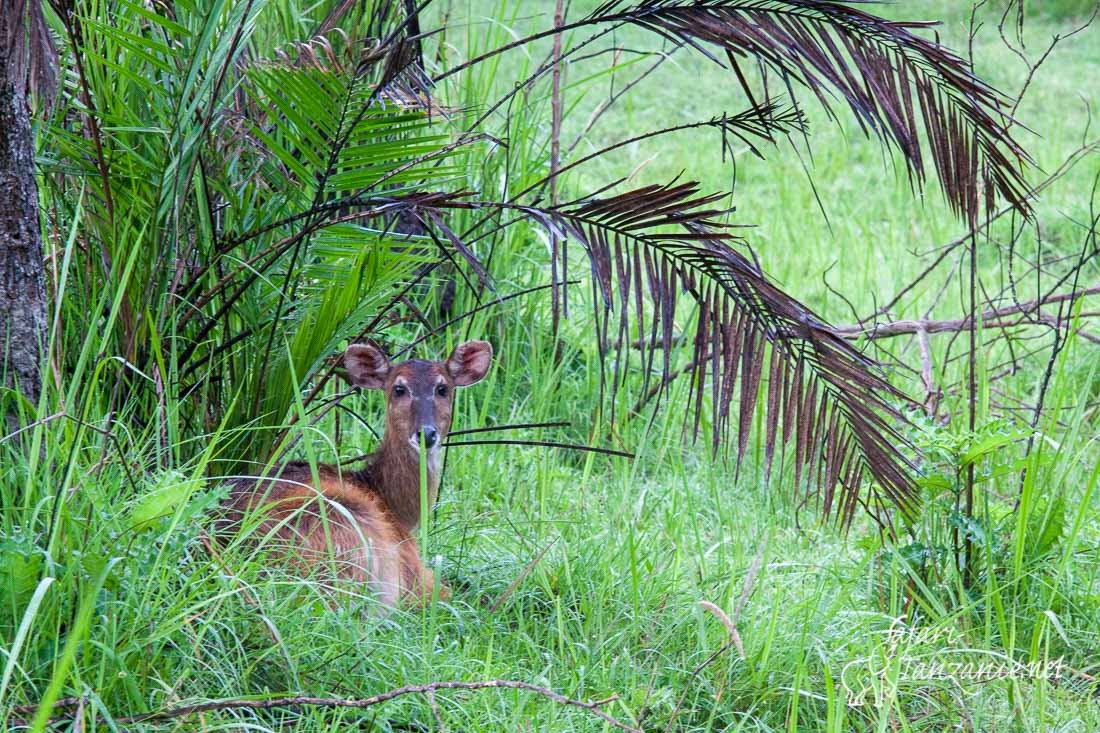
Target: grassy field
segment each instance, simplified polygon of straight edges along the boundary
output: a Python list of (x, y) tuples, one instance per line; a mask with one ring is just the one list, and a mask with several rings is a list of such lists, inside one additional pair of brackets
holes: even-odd
[[(499, 355), (487, 380), (458, 396), (456, 427), (562, 420), (571, 427), (531, 432), (523, 437), (574, 440), (634, 451), (634, 460), (539, 448), (473, 446), (450, 450), (440, 503), (424, 535), (423, 552), (455, 592), (451, 601), (380, 616), (363, 613), (371, 600), (346, 587), (336, 592), (254, 560), (240, 547), (214, 557), (200, 538), (221, 490), (205, 478), (217, 448), (167, 470), (131, 472), (127, 463), (104, 460), (109, 440), (66, 420), (38, 425), (32, 450), (3, 456), (0, 548), (7, 599), (0, 599), (0, 716), (18, 730), (35, 716), (24, 707), (63, 696), (81, 698), (84, 730), (297, 730), (612, 731), (590, 711), (523, 690), (446, 691), (404, 697), (364, 710), (303, 705), (266, 711), (228, 710), (131, 726), (111, 719), (200, 700), (295, 695), (354, 699), (437, 680), (518, 680), (584, 701), (614, 698), (599, 709), (633, 727), (649, 731), (1084, 731), (1100, 729), (1100, 527), (1097, 344), (1073, 337), (1056, 362), (1035, 450), (1024, 460), (1027, 426), (1049, 356), (1049, 338), (1008, 377), (994, 379), (1021, 344), (983, 332), (979, 434), (966, 433), (965, 337), (932, 336), (930, 357), (948, 421), (916, 427), (910, 437), (930, 455), (929, 474), (957, 482), (968, 455), (979, 465), (980, 523), (964, 525), (940, 483), (926, 485), (928, 507), (893, 546), (860, 519), (846, 537), (796, 496), (788, 470), (765, 482), (758, 429), (742, 466), (684, 438), (685, 382), (674, 383), (661, 410), (600, 422), (598, 358), (581, 287), (555, 360), (547, 299), (516, 300), (503, 317), (476, 317), (467, 331), (492, 341)], [(733, 222), (741, 224), (765, 271), (833, 323), (854, 323), (904, 288), (965, 226), (951, 217), (935, 184), (914, 193), (898, 167), (843, 114), (840, 126), (809, 105), (812, 156), (801, 140), (764, 150), (766, 161), (737, 151)], [(649, 56), (608, 76), (606, 54), (568, 67), (563, 138), (581, 155), (640, 131), (740, 111), (745, 104), (725, 71), (681, 50), (585, 131), (595, 104), (653, 61)], [(1035, 75), (1017, 114), (1040, 181), (1097, 132), (1089, 127), (1100, 63), (1100, 25), (1064, 41)], [(729, 189), (731, 170), (714, 135), (682, 133), (628, 146), (585, 166), (568, 179), (566, 196), (578, 196), (624, 176), (633, 184), (697, 178), (706, 190)], [(1031, 229), (1013, 249), (1022, 299), (1033, 297), (1036, 278), (1024, 260), (1039, 258), (1053, 270), (1086, 242), (1100, 160), (1094, 151), (1044, 192), (1036, 207), (1042, 244)], [(455, 3), (449, 54), (548, 21), (554, 3)], [(952, 257), (896, 305), (891, 318), (960, 318), (966, 307), (959, 257)], [(1028, 71), (988, 22), (972, 46), (978, 72), (1006, 91), (1017, 91)], [(337, 443), (329, 421), (303, 435), (299, 458), (329, 461), (369, 450), (372, 432), (348, 419)], [(1037, 59), (1051, 38), (1079, 25), (1082, 3), (1042, 3), (1026, 19), (1027, 54)], [(965, 49), (968, 14), (960, 3), (937, 1), (888, 6), (890, 14), (945, 20), (940, 36), (948, 46)], [(919, 345), (904, 336), (879, 343), (894, 382), (911, 394), (921, 394)], [(983, 284), (998, 294), (1008, 281), (1008, 216), (980, 241)], [(947, 549), (958, 531), (971, 532), (983, 550), (978, 582), (966, 588)], [(63, 536), (47, 547), (28, 527), (46, 525), (52, 479), (68, 487)], [(546, 281), (545, 256), (496, 262), (517, 289)], [(503, 56), (495, 75), (470, 84), (509, 86), (547, 47)], [(381, 425), (381, 402), (368, 396), (354, 406), (370, 425)], [(131, 438), (137, 452), (157, 451), (162, 433), (152, 428)], [(621, 31), (614, 44), (642, 48), (641, 32)], [(1081, 284), (1100, 282), (1095, 261)], [(574, 16), (597, 3), (573, 4)]]

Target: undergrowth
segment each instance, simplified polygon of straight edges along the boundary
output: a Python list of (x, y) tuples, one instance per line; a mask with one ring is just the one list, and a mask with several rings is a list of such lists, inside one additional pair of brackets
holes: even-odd
[[(932, 418), (916, 415), (906, 437), (921, 454), (920, 507), (889, 539), (861, 514), (846, 534), (826, 519), (787, 465), (768, 476), (761, 418), (756, 418), (745, 456), (692, 441), (684, 407), (692, 397), (685, 378), (637, 413), (630, 409), (640, 391), (608, 400), (585, 287), (571, 290), (573, 313), (554, 335), (546, 290), (487, 307), (416, 349), (435, 358), (464, 333), (492, 341), (498, 355), (488, 379), (456, 397), (456, 429), (535, 422), (567, 422), (523, 435), (631, 450), (635, 458), (506, 445), (455, 446), (448, 454), (441, 499), (423, 536), (424, 555), (454, 590), (452, 601), (383, 613), (361, 588), (326, 586), (210, 538), (210, 517), (227, 489), (217, 480), (238, 465), (232, 450), (251, 429), (299, 459), (329, 463), (367, 453), (382, 422), (378, 397), (356, 396), (314, 423), (301, 403), (290, 403), (288, 424), (252, 424), (246, 390), (230, 399), (233, 415), (203, 415), (205, 392), (165, 395), (160, 374), (136, 373), (104, 325), (123, 316), (133, 261), (114, 258), (114, 290), (59, 284), (52, 342), (80, 347), (59, 357), (71, 370), (48, 377), (39, 406), (23, 405), (23, 430), (0, 441), (0, 715), (10, 729), (500, 730), (609, 730), (591, 711), (523, 690), (444, 691), (403, 697), (362, 710), (301, 704), (265, 710), (236, 709), (141, 724), (118, 719), (198, 701), (295, 695), (348, 699), (436, 681), (518, 680), (578, 700), (607, 700), (601, 711), (646, 731), (851, 730), (1099, 730), (1100, 558), (1097, 344), (1069, 334), (1045, 378), (1049, 349), (1014, 362), (1011, 376), (1000, 372), (1015, 343), (984, 331), (979, 363), (979, 423), (966, 428), (966, 361), (943, 333), (930, 345), (942, 402)], [(838, 323), (875, 309), (925, 267), (921, 253), (954, 239), (963, 228), (932, 200), (916, 205), (903, 175), (884, 168), (877, 145), (831, 127), (816, 138), (809, 183), (797, 152), (781, 147), (763, 163), (739, 157), (738, 206), (755, 222), (760, 257), (779, 282)], [(1043, 170), (1054, 169), (1087, 130), (1086, 109), (1051, 97), (1096, 75), (1098, 43), (1092, 29), (1046, 66), (1021, 111), (1028, 125), (1046, 136), (1034, 149)], [(508, 147), (485, 160), (478, 151), (437, 176), (467, 175), (473, 183), (533, 181), (545, 174), (545, 99), (511, 108)], [(715, 88), (700, 60), (676, 57), (649, 90), (625, 98), (583, 136), (582, 151), (698, 103), (694, 93), (670, 102), (668, 88)], [(1042, 195), (1038, 208), (1046, 239), (1019, 243), (1053, 262), (1096, 236), (1087, 223), (1095, 154)], [(705, 181), (729, 177), (711, 150), (675, 145), (629, 147), (577, 173), (576, 190), (629, 173), (656, 181), (694, 167)], [(499, 45), (550, 2), (456, 8), (443, 56)], [(486, 252), (507, 293), (540, 286), (549, 278), (542, 233), (522, 232), (539, 246)], [(519, 51), (476, 69), (446, 102), (471, 107), (539, 61)], [(897, 317), (961, 315), (956, 281), (920, 286)], [(566, 138), (583, 130), (608, 75), (570, 77)], [(393, 272), (363, 256), (374, 304), (423, 264), (414, 258)], [(921, 391), (917, 345), (897, 343), (891, 379), (912, 395)], [(1082, 15), (1073, 2), (1028, 17), (1028, 33), (1047, 36)], [(997, 83), (1018, 82), (994, 34), (977, 44)], [(66, 263), (88, 245), (73, 227), (51, 233), (53, 263)], [(139, 347), (161, 356), (178, 348), (173, 325), (160, 324)], [(426, 331), (412, 318), (386, 326), (390, 344), (410, 344)], [(1004, 280), (996, 228), (980, 273), (992, 283)], [(356, 302), (325, 301), (324, 309), (295, 318), (356, 318)], [(283, 379), (295, 384), (295, 344), (274, 344)], [(980, 502), (971, 516), (960, 505), (969, 468), (974, 467)], [(950, 43), (964, 43), (967, 14), (946, 8)], [(319, 360), (341, 339), (325, 331), (305, 350)], [(1022, 405), (1035, 404), (1045, 379), (1044, 409), (1036, 421)], [(85, 204), (59, 196), (48, 200), (55, 212)], [(478, 305), (461, 287), (453, 313)], [(334, 399), (345, 389), (332, 382), (319, 394)], [(460, 211), (456, 232), (478, 215)], [(150, 423), (130, 422), (129, 414), (154, 414)], [(432, 318), (446, 309), (427, 297)], [(686, 333), (696, 313), (679, 314)], [(329, 274), (320, 264), (307, 285)]]

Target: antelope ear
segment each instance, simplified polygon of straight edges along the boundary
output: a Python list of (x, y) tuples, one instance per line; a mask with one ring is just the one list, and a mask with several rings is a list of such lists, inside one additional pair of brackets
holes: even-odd
[(390, 363), (384, 353), (375, 344), (352, 344), (347, 349), (343, 358), (347, 373), (347, 381), (353, 385), (369, 389), (382, 389), (390, 369)]
[(456, 386), (469, 386), (483, 379), (487, 372), (492, 358), (492, 346), (486, 341), (471, 341), (458, 346), (447, 360), (445, 365)]

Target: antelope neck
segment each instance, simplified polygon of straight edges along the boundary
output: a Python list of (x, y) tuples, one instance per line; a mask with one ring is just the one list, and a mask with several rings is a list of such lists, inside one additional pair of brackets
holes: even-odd
[[(366, 459), (366, 464), (357, 477), (385, 502), (386, 506), (401, 526), (410, 533), (418, 526), (421, 514), (420, 495), (420, 456), (406, 441), (388, 439), (385, 434), (379, 448)], [(439, 483), (439, 449), (435, 448), (428, 453), (427, 460), (428, 499), (430, 505), (434, 505)]]

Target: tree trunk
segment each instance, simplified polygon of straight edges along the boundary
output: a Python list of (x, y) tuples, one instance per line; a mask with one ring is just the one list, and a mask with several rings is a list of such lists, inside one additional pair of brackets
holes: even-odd
[[(34, 404), (39, 396), (46, 327), (44, 264), (40, 236), (33, 139), (26, 96), (26, 80), (16, 59), (9, 57), (10, 44), (0, 42), (0, 356), (0, 385), (17, 389)], [(0, 12), (0, 40), (8, 39), (21, 30), (22, 20), (6, 9)]]

